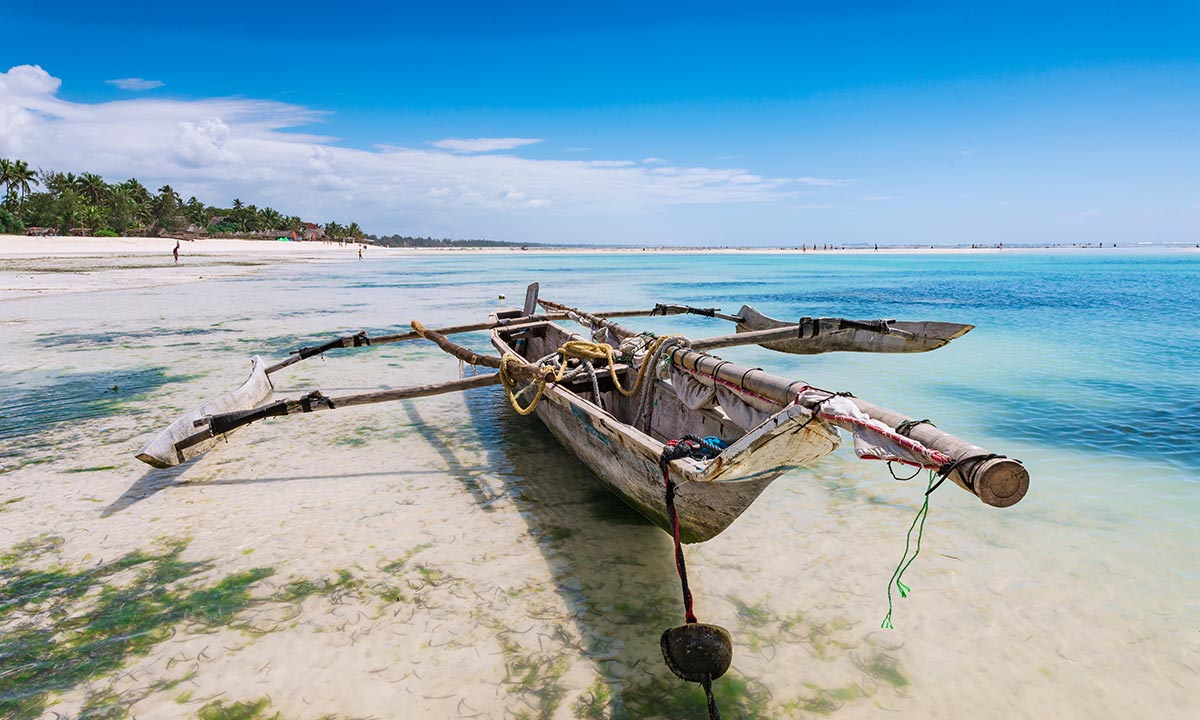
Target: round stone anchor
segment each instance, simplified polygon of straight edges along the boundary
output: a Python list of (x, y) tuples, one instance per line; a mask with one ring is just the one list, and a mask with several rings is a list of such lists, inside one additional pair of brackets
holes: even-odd
[(660, 644), (665, 662), (675, 675), (686, 681), (699, 683), (707, 679), (717, 679), (727, 671), (731, 663), (733, 648), (730, 634), (724, 628), (714, 625), (699, 623), (691, 623), (667, 629), (661, 637)]

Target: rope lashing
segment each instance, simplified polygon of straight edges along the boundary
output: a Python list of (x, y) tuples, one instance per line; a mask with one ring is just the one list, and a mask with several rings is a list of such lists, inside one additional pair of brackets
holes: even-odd
[(654, 308), (650, 313), (650, 317), (659, 316), (665, 316), (678, 313), (698, 315), (708, 317), (714, 317), (720, 308), (699, 308), (683, 305), (656, 303)]
[(502, 356), (499, 370), (502, 384), (507, 392), (510, 403), (514, 410), (520, 415), (525, 416), (531, 414), (535, 409), (543, 396), (548, 382), (555, 377), (555, 369), (544, 366), (536, 381), (537, 387), (534, 397), (526, 406), (522, 407), (517, 398), (516, 380), (512, 377), (508, 369), (509, 363), (525, 364), (524, 360), (514, 355), (507, 353)]
[(895, 430), (898, 434), (910, 437), (911, 430), (918, 425), (927, 424), (933, 427), (937, 427), (930, 419), (926, 418), (927, 419), (913, 420), (912, 419), (903, 421), (896, 425)]
[(303, 412), (307, 413), (311, 412), (315, 403), (321, 403), (326, 405), (330, 410), (336, 407), (333, 400), (324, 395), (320, 390), (315, 390), (301, 398), (300, 402)]
[(686, 435), (681, 439), (668, 442), (659, 457), (659, 466), (664, 478), (666, 508), (672, 531), (677, 572), (680, 579), (685, 615), (686, 625), (666, 630), (660, 641), (665, 662), (678, 677), (687, 681), (698, 682), (704, 688), (710, 720), (722, 720), (712, 689), (712, 681), (725, 672), (732, 658), (732, 642), (724, 629), (711, 625), (700, 624), (694, 613), (693, 599), (689, 586), (679, 527), (678, 516), (675, 506), (676, 486), (670, 475), (670, 461), (682, 458), (711, 459), (720, 454), (722, 441), (715, 437), (702, 438), (692, 435)]
[(956, 470), (960, 471), (960, 476), (973, 494), (976, 494), (973, 482), (968, 474), (961, 470), (967, 463), (980, 463), (994, 459), (1005, 459), (1007, 456), (996, 454), (981, 454), (957, 459), (943, 465), (938, 469), (938, 473), (941, 477), (936, 484), (927, 490), (927, 495), (935, 490)]
[[(930, 419), (927, 418), (918, 420), (909, 419), (901, 422), (894, 428), (896, 433), (905, 437), (911, 437), (911, 430), (915, 427), (922, 424), (927, 424), (932, 427), (936, 427)], [(894, 469), (892, 461), (888, 461), (887, 465), (889, 472), (894, 479), (901, 481), (908, 481), (914, 479), (920, 472), (922, 468), (919, 466), (915, 468), (912, 474), (906, 477), (900, 477)], [(886, 326), (886, 321), (879, 321), (884, 322)]]

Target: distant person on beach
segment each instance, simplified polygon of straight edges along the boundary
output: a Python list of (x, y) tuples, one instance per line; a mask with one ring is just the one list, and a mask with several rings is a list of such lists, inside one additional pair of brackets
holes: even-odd
[(360, 260), (363, 258), (363, 254), (361, 246), (358, 250), (358, 256)]
[(178, 262), (179, 256), (180, 242), (177, 240), (176, 244), (173, 250), (173, 255), (175, 264), (179, 263)]

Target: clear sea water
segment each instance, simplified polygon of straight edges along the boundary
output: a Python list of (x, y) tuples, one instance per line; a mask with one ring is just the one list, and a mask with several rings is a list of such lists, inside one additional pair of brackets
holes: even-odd
[[(492, 652), (477, 638), (466, 678), (437, 642), (411, 646), (416, 677), (343, 676), (351, 691), (312, 686), (327, 712), (370, 714), (368, 698), (403, 685), (425, 717), (469, 716), (455, 700), (489, 717), (700, 717), (695, 693), (660, 668), (656, 637), (679, 613), (668, 538), (604, 494), (535, 420), (515, 418), (494, 388), (387, 409), (352, 409), (348, 427), (305, 418), (252, 427), (178, 478), (144, 473), (126, 460), (152, 426), (238, 380), (250, 351), (273, 356), (343, 331), (395, 332), (415, 318), (430, 326), (475, 321), (499, 305), (520, 305), (527, 282), (540, 281), (542, 297), (592, 309), (630, 309), (667, 301), (734, 312), (745, 302), (774, 317), (829, 316), (970, 322), (976, 329), (935, 353), (788, 355), (757, 348), (728, 349), (720, 355), (899, 410), (1026, 463), (1032, 478), (1028, 497), (1000, 511), (947, 484), (934, 495), (921, 556), (905, 578), (916, 591), (897, 605), (896, 630), (880, 630), (888, 583), (923, 488), (893, 480), (879, 464), (857, 462), (845, 448), (812, 468), (782, 477), (726, 534), (688, 551), (702, 619), (728, 626), (737, 643), (732, 674), (717, 683), (729, 717), (875, 717), (886, 711), (934, 717), (1194, 717), (1200, 710), (1200, 479), (1200, 254), (1156, 249), (969, 254), (443, 253), (275, 269), (251, 277), (92, 295), (87, 318), (69, 300), (48, 298), (3, 303), (3, 344), (16, 350), (0, 366), (11, 382), (19, 410), (0, 425), (4, 489), (71, 480), (69, 455), (88, 447), (113, 490), (92, 530), (129, 527), (192, 500), (272, 504), (270, 480), (336, 478), (342, 466), (353, 483), (326, 501), (355, 517), (387, 487), (386, 530), (445, 544), (445, 568), (465, 583), (438, 604), (445, 621), (481, 634), (500, 620), (535, 657), (563, 662), (558, 683), (479, 697), (475, 688), (516, 672), (505, 642)], [(291, 397), (318, 384), (328, 393), (450, 379), (458, 368), (424, 346), (390, 346), (331, 355), (277, 381), (277, 395)], [(383, 530), (373, 512), (322, 552), (353, 557), (368, 572)], [(720, 319), (673, 317), (622, 321), (628, 326), (699, 337), (731, 331)], [(69, 430), (72, 413), (117, 424), (116, 437)], [(94, 392), (111, 382), (137, 393), (117, 404)], [(524, 572), (545, 577), (523, 590), (504, 584)], [(209, 549), (233, 543), (240, 529), (207, 538)], [(17, 331), (31, 317), (50, 329), (40, 334)], [(414, 637), (443, 625), (409, 621)], [(495, 552), (457, 557), (478, 542)], [(437, 484), (419, 472), (441, 473), (453, 482)], [(404, 515), (414, 504), (440, 516)], [(178, 361), (199, 352), (203, 359), (185, 369)], [(485, 350), (485, 334), (464, 339)]]

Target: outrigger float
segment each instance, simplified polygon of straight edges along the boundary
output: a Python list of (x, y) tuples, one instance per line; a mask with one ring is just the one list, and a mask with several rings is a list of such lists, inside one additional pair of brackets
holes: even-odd
[[(272, 365), (254, 356), (251, 376), (238, 389), (188, 412), (156, 436), (136, 457), (156, 467), (170, 467), (199, 456), (232, 431), (261, 419), (442, 394), (501, 383), (518, 414), (533, 414), (613, 492), (674, 537), (689, 624), (666, 631), (662, 639), (664, 658), (678, 676), (704, 685), (711, 701), (711, 681), (727, 669), (733, 647), (724, 629), (695, 622), (680, 544), (710, 540), (732, 524), (777, 477), (818, 460), (839, 446), (839, 429), (851, 434), (858, 457), (925, 468), (995, 507), (1013, 506), (1027, 493), (1030, 478), (1025, 467), (1018, 461), (973, 445), (932, 425), (854, 397), (723, 360), (710, 351), (751, 343), (794, 355), (837, 351), (899, 353), (932, 351), (965, 334), (974, 326), (935, 322), (858, 321), (835, 318), (803, 318), (796, 322), (777, 321), (745, 305), (733, 316), (715, 309), (661, 304), (647, 310), (587, 313), (539, 297), (537, 283), (528, 287), (524, 308), (495, 312), (483, 323), (431, 329), (414, 320), (410, 332), (372, 337), (362, 332), (301, 349)], [(340, 348), (355, 348), (427, 339), (465, 363), (498, 371), (445, 382), (333, 398), (315, 391), (301, 397), (274, 401), (270, 375), (297, 362)], [(701, 339), (636, 333), (615, 323), (614, 319), (687, 313), (735, 322), (736, 333)], [(488, 330), (498, 355), (481, 355), (449, 340), (450, 335)], [(569, 320), (587, 329), (584, 336), (561, 323)]]

